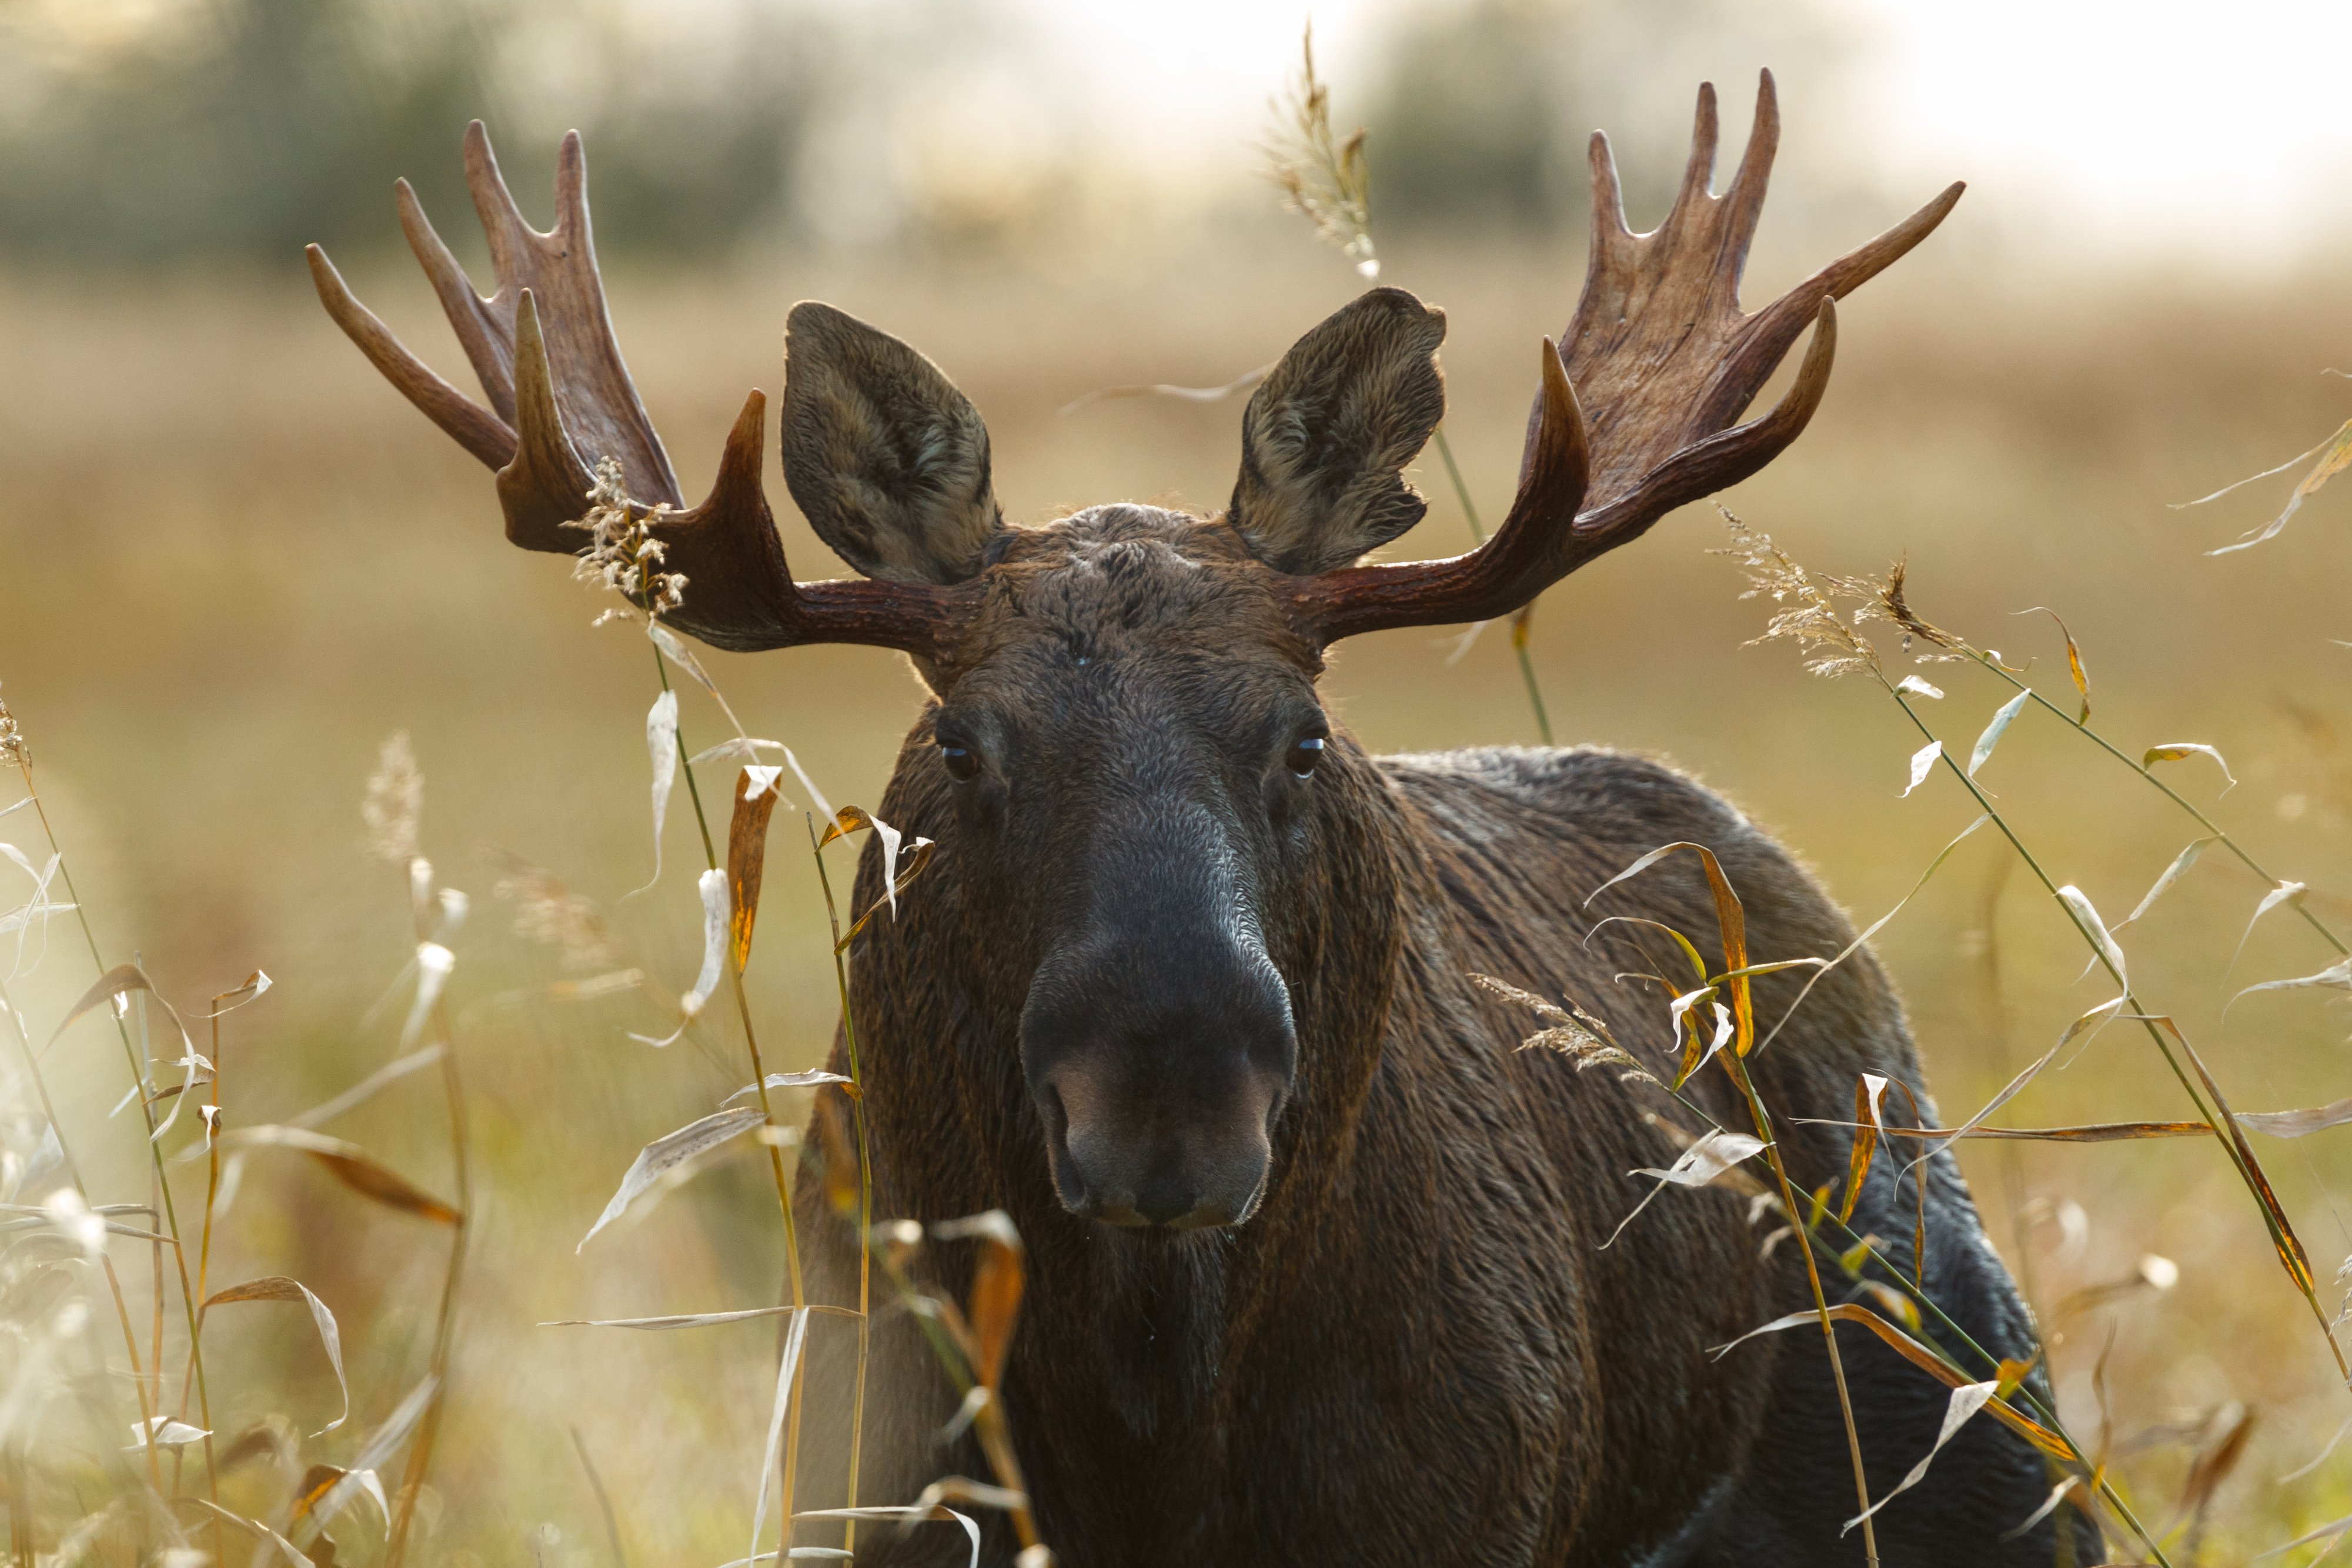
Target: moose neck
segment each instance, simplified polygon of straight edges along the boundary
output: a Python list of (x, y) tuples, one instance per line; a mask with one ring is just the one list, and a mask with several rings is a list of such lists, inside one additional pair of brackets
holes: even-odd
[[(1213, 1416), (1217, 1396), (1270, 1315), (1294, 1312), (1307, 1277), (1347, 1263), (1334, 1249), (1378, 1249), (1358, 1216), (1345, 1227), (1328, 1222), (1359, 1184), (1356, 1154), (1382, 1061), (1392, 998), (1433, 968), (1408, 953), (1444, 940), (1436, 885), (1376, 767), (1343, 736), (1316, 787), (1310, 883), (1265, 915), (1267, 949), (1287, 986), (1297, 1040), (1297, 1074), (1274, 1131), (1271, 1170), (1258, 1209), (1244, 1225), (1190, 1231), (1117, 1228), (1068, 1213), (1053, 1182), (1045, 1128), (1021, 1066), (1020, 1027), (1037, 943), (1034, 912), (989, 906), (957, 874), (952, 814), (924, 725), (909, 737), (883, 811), (904, 830), (941, 839), (940, 867), (905, 898), (896, 925), (877, 921), (853, 955), (853, 998), (866, 1047), (867, 1106), (875, 1123), (882, 1212), (933, 1220), (994, 1207), (1012, 1214), (1031, 1256), (1022, 1342), (1055, 1349), (1014, 1371), (1029, 1400), (1097, 1407), (1115, 1435), (1136, 1440), (1170, 1436)], [(1412, 1181), (1410, 1128), (1381, 1127), (1382, 1182)], [(880, 895), (878, 860), (869, 853), (859, 876), (859, 907)]]

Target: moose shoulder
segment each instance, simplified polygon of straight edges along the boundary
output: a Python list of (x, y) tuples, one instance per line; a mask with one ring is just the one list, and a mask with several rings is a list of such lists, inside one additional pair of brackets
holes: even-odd
[[(1715, 98), (1703, 88), (1692, 160), (1672, 214), (1651, 235), (1625, 229), (1605, 141), (1594, 140), (1594, 248), (1581, 303), (1558, 349), (1546, 341), (1517, 498), (1492, 541), (1454, 560), (1357, 565), (1423, 514), (1403, 474), (1442, 414), (1441, 315), (1399, 289), (1373, 289), (1300, 340), (1251, 399), (1232, 503), (1215, 517), (1113, 504), (1027, 528), (1003, 521), (984, 423), (945, 375), (905, 344), (819, 304), (792, 312), (781, 431), (786, 483), (814, 528), (863, 578), (796, 583), (785, 566), (759, 478), (764, 400), (747, 402), (709, 500), (651, 519), (688, 591), (671, 622), (730, 648), (849, 641), (907, 652), (932, 695), (901, 753), (882, 815), (941, 844), (939, 870), (855, 946), (851, 970), (881, 1214), (930, 1222), (1000, 1207), (1027, 1244), (1029, 1291), (1000, 1385), (1019, 1470), (1042, 1535), (1066, 1563), (1808, 1564), (1863, 1560), (1845, 1421), (1820, 1334), (1728, 1341), (1811, 1301), (1802, 1242), (1738, 1177), (1665, 1195), (1617, 1232), (1660, 1168), (1748, 1108), (1722, 1071), (1698, 1073), (1677, 1101), (1635, 1073), (1517, 1048), (1537, 1020), (1471, 974), (1581, 1003), (1660, 1077), (1679, 1051), (1663, 1005), (1617, 975), (1673, 973), (1654, 930), (1717, 931), (1709, 884), (1685, 855), (1592, 896), (1636, 858), (1670, 842), (1707, 845), (1744, 901), (1750, 961), (1836, 954), (1853, 933), (1804, 870), (1721, 800), (1666, 768), (1601, 750), (1489, 750), (1374, 759), (1326, 717), (1316, 693), (1325, 648), (1360, 632), (1499, 616), (1681, 505), (1754, 473), (1798, 435), (1822, 398), (1835, 342), (1832, 304), (1931, 231), (1959, 189), (1750, 316), (1736, 298), (1779, 131), (1769, 77), (1738, 174), (1714, 195)], [(407, 355), (312, 252), (327, 306), (400, 390), (498, 474), (510, 538), (568, 551), (594, 459), (616, 455), (644, 507), (683, 502), (604, 319), (576, 137), (565, 142), (553, 233), (523, 224), (476, 128), (467, 156), (500, 287), (479, 299), (403, 189), (403, 217), (491, 400), (476, 405)], [(1899, 1004), (1867, 953), (1831, 973), (1749, 1068), (1791, 1178), (1808, 1190), (1840, 1176), (1856, 1075), (1922, 1080)], [(2041, 1457), (2000, 1426), (1972, 1421), (1874, 1522), (1887, 1562), (1948, 1565), (2095, 1561), (2096, 1537), (2069, 1511), (2020, 1530), (2050, 1490)], [(1947, 1153), (1898, 1175), (1881, 1161), (1852, 1220), (1938, 1305), (1963, 1364), (2031, 1357), (2033, 1331)], [(877, 1315), (857, 1496), (902, 1502), (944, 1474), (992, 1475), (913, 1320)], [(1936, 1439), (1948, 1390), (1863, 1333), (1838, 1340), (1873, 1498), (1883, 1498)], [(808, 1179), (797, 1205), (818, 1299), (856, 1301), (858, 1245)], [(861, 1561), (961, 1561), (957, 1533), (861, 1532)], [(802, 1456), (801, 1506), (843, 1501), (849, 1454), (820, 1438)], [(849, 1369), (812, 1370), (808, 1432), (848, 1431)], [(1745, 424), (1738, 416), (1809, 323), (1812, 342), (1781, 403)], [(1798, 988), (1780, 974), (1755, 982), (1759, 1012), (1777, 1019)], [(1009, 1563), (1021, 1543), (992, 1515), (984, 1554)], [(966, 1261), (943, 1249), (941, 1287), (961, 1297)], [(831, 1548), (839, 1527), (806, 1522), (796, 1540)], [(869, 852), (858, 904), (884, 891)]]

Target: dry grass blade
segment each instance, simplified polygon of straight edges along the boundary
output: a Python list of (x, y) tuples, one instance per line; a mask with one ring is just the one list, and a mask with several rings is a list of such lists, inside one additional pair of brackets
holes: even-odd
[(2316, 1312), (2315, 1285), (2308, 1258), (2266, 1176), (2218, 1085), (2185, 1033), (2168, 1017), (2154, 1016), (2148, 1020), (2169, 1035), (2190, 1061), (2210, 1097), (2221, 1128), (2235, 1150), (2246, 1182), (2264, 1212), (2280, 1260)]
[(2208, 551), (2210, 557), (2247, 549), (2277, 536), (2308, 497), (2316, 493), (2328, 480), (2352, 464), (2352, 422), (2348, 422), (2329, 437), (2313, 448), (2276, 466), (2235, 482), (2210, 495), (2189, 502), (2175, 504), (2175, 509), (2203, 505), (2225, 496), (2248, 484), (2280, 474), (2315, 456), (2316, 462), (2299, 482), (2283, 510), (2261, 528), (2250, 530), (2237, 542)]
[(2352, 1123), (2352, 1096), (2322, 1106), (2284, 1112), (2236, 1113), (2235, 1119), (2240, 1124), (2281, 1139), (2297, 1138), (2326, 1129)]
[(2219, 1436), (2197, 1453), (2185, 1480), (2179, 1511), (2188, 1522), (2182, 1554), (2185, 1560), (2197, 1559), (2207, 1515), (2216, 1491), (2242, 1458), (2255, 1420), (2253, 1410), (2240, 1406), (2233, 1420), (2226, 1424)]
[(212, 1295), (201, 1304), (206, 1313), (215, 1306), (241, 1301), (300, 1301), (308, 1306), (323, 1347), (335, 1374), (342, 1400), (343, 1410), (334, 1420), (310, 1436), (321, 1436), (341, 1427), (350, 1415), (350, 1392), (343, 1364), (339, 1327), (332, 1312), (316, 1294), (299, 1281), (286, 1276), (269, 1276), (232, 1286)]
[(2063, 620), (2055, 611), (2044, 606), (2037, 606), (2021, 613), (2049, 613), (2060, 628), (2066, 647), (2070, 674), (2081, 701), (2080, 712), (2075, 721), (2078, 726), (2086, 725), (2092, 710), (2088, 691), (2087, 673), (2078, 647)]
[(1676, 851), (1688, 851), (1698, 856), (1705, 869), (1716, 908), (1725, 958), (1726, 977), (1729, 980), (1739, 1055), (1746, 1055), (1754, 1043), (1753, 1006), (1748, 977), (1748, 959), (1743, 907), (1713, 851), (1704, 844), (1685, 841), (1665, 845), (1648, 852), (1604, 883), (1584, 901), (1584, 908), (1606, 890), (1645, 870)]
[(798, 1312), (831, 1314), (855, 1320), (859, 1315), (854, 1309), (827, 1305), (812, 1305), (799, 1308), (782, 1306), (712, 1312), (614, 1320), (556, 1320), (541, 1322), (535, 1326), (584, 1326), (659, 1331), (710, 1326), (783, 1316)]
[(1813, 989), (1832, 970), (1842, 965), (1889, 923), (1909, 904), (1962, 841), (1992, 821), (1990, 815), (1980, 815), (1943, 847), (1905, 896), (1832, 958), (1806, 984), (1783, 1016), (1758, 1048), (1765, 1047), (1785, 1027)]
[(349, 1090), (293, 1118), (289, 1124), (299, 1128), (313, 1128), (352, 1110), (388, 1085), (420, 1070), (436, 1064), (447, 1053), (447, 1045), (436, 1042), (394, 1061)]
[(439, 1379), (429, 1374), (410, 1392), (368, 1438), (346, 1472), (308, 1514), (290, 1526), (306, 1546), (327, 1521), (339, 1513), (367, 1483), (362, 1478), (374, 1477), (404, 1443), (435, 1400), (440, 1386)]
[(357, 1145), (291, 1125), (263, 1125), (236, 1129), (221, 1136), (222, 1146), (269, 1146), (293, 1149), (310, 1155), (347, 1186), (383, 1205), (436, 1223), (454, 1227), (463, 1223), (460, 1211), (430, 1195), (379, 1162)]
[[(284, 1536), (267, 1525), (222, 1507), (204, 1498), (190, 1497), (178, 1500), (204, 1510), (222, 1521), (228, 1523), (282, 1552), (287, 1562), (298, 1568), (318, 1568), (313, 1561)], [(268, 1562), (267, 1556), (257, 1554), (253, 1560), (256, 1563)]]
[(983, 1249), (975, 1270), (965, 1316), (972, 1337), (974, 1377), (992, 1392), (999, 1387), (1024, 1289), (1024, 1250), (1009, 1216), (1000, 1209), (933, 1225), (933, 1235), (942, 1239), (978, 1238)]
[(650, 799), (653, 822), (654, 868), (647, 883), (634, 892), (644, 893), (658, 882), (662, 866), (662, 838), (668, 803), (674, 787), (678, 758), (678, 706), (676, 693), (666, 688), (656, 699), (648, 712), (645, 727), (651, 769)]
[(1999, 1379), (1962, 1385), (1952, 1389), (1937, 1436), (1927, 1452), (1888, 1493), (1855, 1517), (1846, 1521), (1840, 1534), (1846, 1534), (1888, 1504), (1896, 1496), (1911, 1489), (1925, 1478), (1935, 1458), (1952, 1437), (1995, 1396), (2001, 1385)]
[[(855, 1508), (805, 1511), (793, 1514), (794, 1520), (898, 1521), (907, 1524), (927, 1521), (952, 1521), (962, 1527), (970, 1542), (970, 1568), (979, 1568), (981, 1538), (977, 1522), (965, 1514), (935, 1502), (919, 1502), (910, 1505), (877, 1505)], [(738, 1568), (733, 1563), (725, 1568)], [(940, 1490), (937, 1486), (926, 1492)]]
[[(768, 1501), (768, 1479), (777, 1471), (782, 1438), (805, 1338), (809, 1311), (804, 1307), (794, 1310), (779, 1369), (759, 1482), (749, 1551), (751, 1560), (760, 1556), (760, 1537), (763, 1531)], [(782, 1527), (787, 1547), (793, 1516), (788, 1512)]]
[(806, 1070), (800, 1071), (766, 1074), (761, 1083), (746, 1085), (729, 1096), (723, 1104), (732, 1104), (735, 1101), (758, 1094), (762, 1083), (768, 1090), (817, 1087), (828, 1084), (852, 1084), (852, 1079), (824, 1070)]
[(1948, 1141), (1956, 1141), (1977, 1133), (1988, 1117), (2023, 1090), (2069, 1043), (2099, 1029), (2118, 1016), (2129, 998), (2120, 995), (2077, 1016), (2049, 1050), (2024, 1069), (1959, 1127), (1948, 1134)]
[(754, 1106), (717, 1112), (646, 1145), (625, 1172), (617, 1190), (597, 1220), (575, 1248), (575, 1254), (667, 1172), (766, 1122), (766, 1112)]
[[(929, 840), (919, 837), (911, 847), (912, 862), (903, 875), (897, 870), (902, 841), (898, 831), (864, 809), (851, 804), (833, 812), (816, 847), (820, 852), (828, 844), (866, 828), (874, 831), (883, 846), (883, 868), (886, 899), (895, 917), (898, 892), (929, 864), (933, 847)], [(835, 945), (838, 952), (871, 918), (878, 905), (857, 916)]]
[[(1932, 1141), (1990, 1140), (2038, 1141), (2084, 1144), (2207, 1135), (2214, 1130), (2203, 1121), (2181, 1122), (2125, 1122), (2043, 1128), (2010, 1128), (1979, 1125), (1959, 1129), (1925, 1127), (1882, 1127), (1877, 1130), (1882, 1137)], [(1864, 1124), (1813, 1118), (1796, 1118), (1800, 1124), (1859, 1128), (1866, 1134), (1872, 1130)]]
[(2231, 1000), (2258, 992), (2299, 988), (2330, 988), (2352, 991), (2352, 959), (2346, 959), (2312, 975), (2256, 984), (2243, 988)]
[(1845, 1192), (1837, 1218), (1842, 1225), (1850, 1221), (1862, 1193), (1883, 1127), (1879, 1105), (1889, 1082), (1885, 1077), (1865, 1073), (1858, 1076), (1855, 1092), (1854, 1130), (1851, 1146)]
[(1215, 387), (1190, 387), (1167, 383), (1146, 383), (1114, 385), (1086, 393), (1063, 405), (1058, 411), (1064, 416), (1099, 402), (1146, 396), (1167, 397), (1187, 402), (1206, 403), (1218, 402), (1255, 388), (1270, 373), (1274, 366), (1267, 363), (1228, 382)]
[[(1866, 1328), (1906, 1359), (1951, 1388), (1964, 1387), (1971, 1381), (1892, 1322), (1857, 1303), (1846, 1302), (1827, 1307), (1825, 1314), (1833, 1320), (1855, 1323)], [(2041, 1450), (2058, 1459), (2080, 1463), (2081, 1458), (2073, 1446), (2056, 1433), (2012, 1408), (2004, 1398), (1994, 1397), (1983, 1407)], [(1717, 1360), (1743, 1343), (1764, 1334), (1818, 1323), (1823, 1312), (1811, 1309), (1793, 1312), (1756, 1328), (1710, 1353)]]
[(770, 821), (780, 797), (777, 783), (782, 769), (774, 766), (756, 765), (745, 768), (740, 775), (730, 818), (727, 865), (732, 908), (730, 930), (734, 962), (739, 970), (747, 966), (763, 874), (766, 838)]

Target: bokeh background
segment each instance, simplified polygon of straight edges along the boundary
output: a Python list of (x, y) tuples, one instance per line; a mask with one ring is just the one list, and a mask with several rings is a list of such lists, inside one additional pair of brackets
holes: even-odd
[[(772, 1375), (761, 1328), (597, 1337), (545, 1320), (760, 1305), (773, 1298), (782, 1243), (747, 1147), (573, 1254), (642, 1144), (741, 1084), (740, 1042), (719, 1011), (664, 1051), (629, 1042), (662, 1019), (646, 992), (559, 1000), (554, 951), (513, 931), (494, 892), (508, 854), (595, 899), (619, 949), (668, 991), (689, 984), (699, 954), (692, 816), (672, 810), (667, 869), (650, 892), (643, 640), (614, 627), (557, 564), (501, 543), (488, 477), (381, 382), (319, 309), (299, 255), (325, 243), (362, 296), (434, 364), (470, 382), (399, 239), (390, 181), (404, 174), (478, 280), (488, 275), (459, 178), (467, 120), (487, 121), (525, 211), (542, 222), (557, 139), (586, 134), (592, 193), (616, 329), (691, 496), (747, 387), (780, 385), (781, 329), (796, 299), (823, 298), (900, 334), (955, 376), (989, 420), (1001, 495), (1016, 521), (1073, 505), (1150, 497), (1212, 509), (1236, 458), (1238, 404), (1083, 394), (1139, 382), (1212, 386), (1264, 364), (1363, 284), (1264, 176), (1270, 106), (1296, 70), (1305, 10), (1295, 3), (1108, 6), (1082, 0), (8, 0), (0, 5), (0, 685), (107, 960), (141, 954), (160, 987), (195, 1009), (258, 967), (278, 985), (227, 1023), (231, 1122), (280, 1121), (381, 1067), (395, 1052), (413, 939), (403, 878), (363, 847), (358, 800), (381, 744), (404, 729), (425, 774), (425, 847), (474, 912), (455, 944), (457, 1033), (472, 1092), (481, 1217), (430, 1515), (430, 1561), (603, 1563), (610, 1558), (581, 1453), (643, 1561), (738, 1554)], [(2345, 495), (2317, 495), (2280, 538), (2221, 559), (2205, 552), (2284, 503), (2290, 476), (2198, 509), (2171, 508), (2290, 457), (2352, 415), (2352, 121), (2333, 76), (2352, 45), (2340, 6), (1998, 0), (1346, 0), (1315, 11), (1340, 130), (1368, 127), (1381, 272), (1449, 310), (1447, 429), (1477, 507), (1499, 517), (1515, 468), (1537, 335), (1567, 321), (1582, 276), (1585, 136), (1611, 131), (1636, 228), (1660, 217), (1683, 157), (1697, 82), (1723, 86), (1727, 168), (1743, 139), (1758, 70), (1776, 70), (1784, 149), (1746, 290), (1752, 304), (1910, 211), (1952, 177), (1972, 187), (1954, 216), (1843, 310), (1838, 371), (1825, 406), (1797, 446), (1723, 499), (1821, 570), (1864, 573), (1907, 558), (1912, 601), (2068, 691), (2058, 610), (2084, 651), (2095, 724), (2126, 750), (2191, 739), (2221, 747), (2237, 779), (2172, 764), (2184, 789), (2339, 929), (2352, 923), (2352, 531)], [(1963, 1155), (1991, 1228), (2051, 1331), (2067, 1419), (2105, 1437), (2144, 1517), (2171, 1520), (2184, 1476), (2243, 1408), (2256, 1414), (2200, 1550), (2231, 1563), (2352, 1511), (2352, 1448), (2283, 1483), (2352, 1415), (2242, 1187), (2201, 1140), (2106, 1146), (1973, 1145)], [(1548, 595), (1534, 621), (1533, 660), (1562, 738), (1661, 755), (1731, 795), (1815, 868), (1859, 923), (1901, 897), (1974, 809), (1948, 779), (1898, 799), (1916, 739), (1884, 696), (1803, 674), (1785, 648), (1744, 649), (1768, 609), (1708, 550), (1724, 541), (1698, 506)], [(1942, 1104), (1956, 1117), (2101, 998), (2056, 909), (1988, 831), (1963, 846), (1877, 943), (1903, 988)], [(2352, 1092), (2341, 998), (2241, 988), (2334, 956), (2282, 912), (2245, 936), (2265, 888), (2211, 852), (2134, 933), (2134, 974), (2152, 1002), (2177, 1013), (2241, 1110), (2315, 1105)], [(440, 1233), (366, 1207), (307, 1166), (255, 1160), (221, 1238), (215, 1279), (289, 1273), (318, 1289), (341, 1317), (358, 1414), (307, 1456), (337, 1459), (415, 1381), (437, 1291)], [(2200, 829), (2047, 715), (2029, 713), (1984, 773), (2032, 845), (2113, 921)], [(898, 657), (860, 649), (704, 657), (751, 732), (788, 741), (835, 801), (875, 800), (920, 699)], [(1371, 747), (1397, 751), (1535, 738), (1517, 665), (1499, 628), (1455, 657), (1450, 637), (1388, 632), (1347, 645), (1326, 683), (1335, 711)], [(822, 1057), (836, 1016), (821, 901), (797, 828), (781, 816), (751, 982), (771, 1065)], [(333, 1407), (333, 1383), (296, 1318), (209, 1329), (225, 1433), (285, 1410), (306, 1432)], [(50, 1054), (60, 1118), (96, 1187), (143, 1197), (124, 1082), (102, 1025)], [(2189, 1113), (2142, 1038), (2112, 1030), (2009, 1113), (2044, 1124)], [(2351, 1248), (2352, 1129), (2257, 1145), (2325, 1280)], [(335, 1128), (446, 1189), (446, 1147), (426, 1079), (390, 1091)], [(80, 935), (68, 917), (0, 955), (37, 1033), (89, 982)], [(1963, 750), (2006, 694), (1978, 673), (1936, 668), (1948, 695), (1926, 706)], [(1469, 527), (1432, 453), (1416, 481), (1433, 498), (1400, 552), (1451, 553)], [(770, 493), (803, 575), (839, 570), (792, 511), (770, 459)], [(382, 1537), (356, 1513), (337, 1526), (345, 1561), (368, 1563)], [(2178, 1263), (2178, 1283), (2080, 1293), (2142, 1278), (2149, 1254)], [(690, 743), (723, 732), (689, 694)], [(37, 829), (15, 817), (0, 832), (38, 858)]]

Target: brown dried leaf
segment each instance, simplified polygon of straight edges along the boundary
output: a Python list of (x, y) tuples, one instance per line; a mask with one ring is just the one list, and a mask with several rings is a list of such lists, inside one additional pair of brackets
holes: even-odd
[(2169, 1034), (2190, 1060), (2239, 1157), (2242, 1176), (2263, 1211), (2282, 1264), (2307, 1299), (2315, 1295), (2315, 1285), (2308, 1258), (2249, 1143), (2217, 1084), (2198, 1052), (2169, 1017), (2154, 1016), (2148, 1020)]
[(421, 1189), (378, 1161), (357, 1145), (299, 1127), (286, 1125), (263, 1125), (233, 1130), (221, 1138), (223, 1147), (250, 1145), (290, 1148), (308, 1154), (352, 1189), (386, 1206), (441, 1225), (458, 1226), (465, 1219), (458, 1210)]
[(747, 964), (762, 882), (767, 831), (774, 809), (781, 797), (777, 783), (782, 769), (773, 766), (755, 765), (745, 768), (739, 777), (730, 820), (727, 869), (731, 895), (731, 935), (735, 966), (740, 972)]
[(2352, 1122), (2352, 1098), (2345, 1098), (2323, 1106), (2283, 1112), (2237, 1113), (2235, 1119), (2241, 1124), (2280, 1139), (2294, 1138)]
[(1883, 1127), (1879, 1104), (1889, 1082), (1885, 1077), (1865, 1073), (1858, 1076), (1855, 1092), (1854, 1132), (1851, 1146), (1845, 1194), (1837, 1219), (1843, 1225), (1851, 1219), (1863, 1190)]

